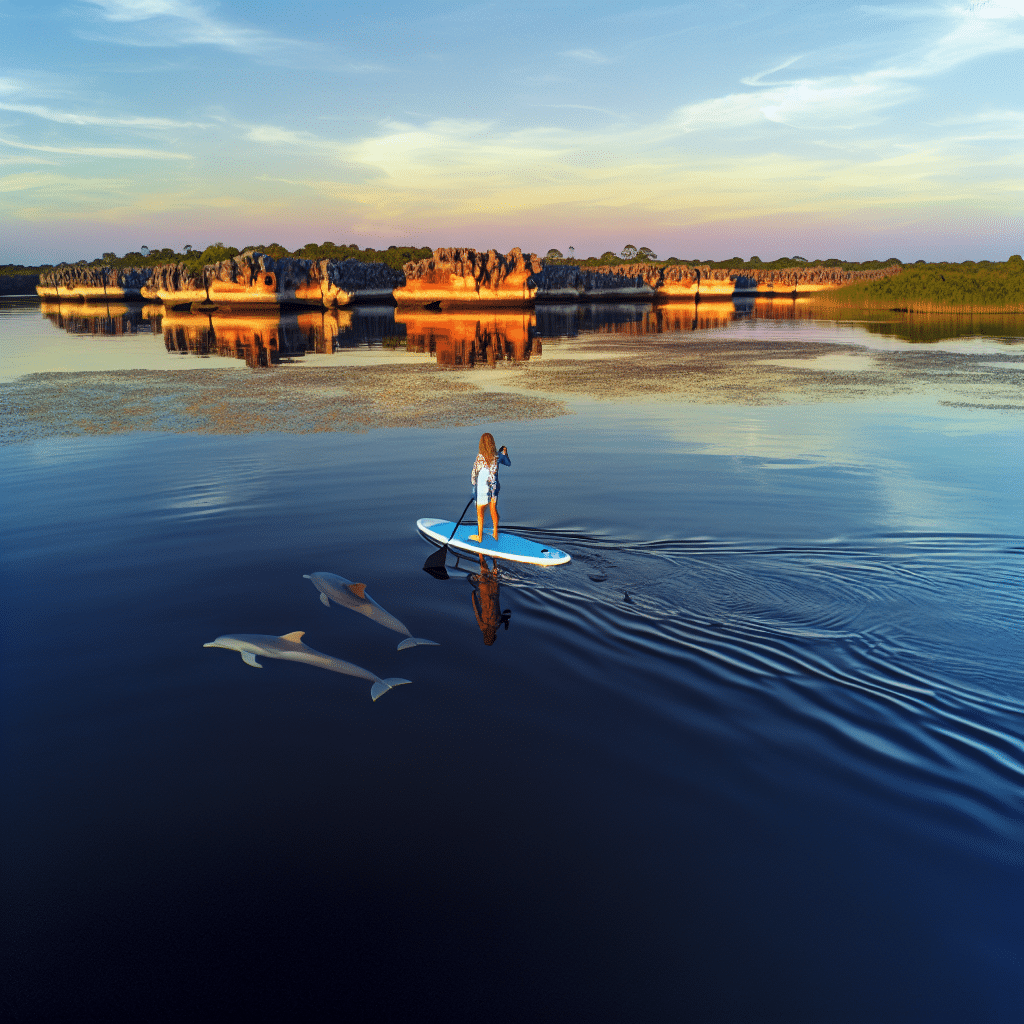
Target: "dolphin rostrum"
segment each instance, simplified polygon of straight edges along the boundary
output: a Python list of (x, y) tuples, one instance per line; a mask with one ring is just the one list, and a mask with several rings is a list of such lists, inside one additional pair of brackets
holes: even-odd
[(296, 631), (282, 636), (255, 634), (236, 634), (224, 635), (202, 646), (221, 648), (238, 651), (245, 663), (255, 668), (263, 668), (255, 658), (260, 657), (302, 662), (324, 669), (373, 681), (370, 693), (374, 701), (394, 686), (411, 683), (410, 679), (398, 678), (381, 679), (371, 672), (356, 665), (314, 650), (302, 642), (304, 631)]
[(435, 641), (413, 637), (405, 625), (379, 605), (365, 593), (366, 585), (362, 583), (355, 583), (335, 574), (327, 572), (316, 572), (303, 577), (310, 580), (320, 593), (320, 600), (326, 607), (330, 607), (330, 601), (369, 617), (381, 625), (407, 637), (397, 645), (397, 649), (401, 650), (418, 645), (438, 645)]

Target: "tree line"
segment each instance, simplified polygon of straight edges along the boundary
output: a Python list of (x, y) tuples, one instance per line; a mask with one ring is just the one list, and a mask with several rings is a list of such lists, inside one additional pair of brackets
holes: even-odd
[(632, 263), (651, 263), (663, 266), (681, 265), (704, 266), (719, 269), (742, 269), (775, 270), (812, 267), (829, 267), (847, 270), (861, 270), (878, 269), (895, 264), (904, 265), (897, 257), (891, 257), (885, 260), (855, 261), (846, 261), (836, 258), (810, 260), (802, 256), (784, 257), (767, 262), (755, 255), (746, 259), (737, 256), (724, 260), (670, 257), (661, 260), (650, 247), (628, 244), (618, 253), (607, 251), (600, 255), (577, 259), (570, 248), (568, 258), (557, 249), (551, 248), (543, 259), (545, 263), (586, 267)]
[[(430, 257), (434, 251), (429, 247), (393, 246), (380, 250), (368, 247), (364, 249), (355, 244), (340, 244), (327, 241), (320, 243), (308, 243), (299, 249), (291, 250), (276, 242), (259, 245), (248, 245), (240, 249), (217, 242), (200, 251), (187, 244), (183, 246), (180, 252), (172, 248), (150, 249), (144, 246), (140, 250), (119, 256), (113, 252), (107, 252), (91, 261), (81, 260), (74, 264), (59, 264), (59, 266), (77, 265), (85, 267), (100, 267), (107, 266), (117, 269), (129, 267), (149, 267), (169, 263), (183, 263), (193, 270), (199, 270), (205, 265), (221, 261), (251, 250), (262, 252), (275, 258), (294, 257), (313, 260), (328, 259), (354, 259), (367, 263), (378, 262), (400, 270), (405, 263)], [(14, 264), (0, 265), (0, 275), (37, 274), (55, 269), (55, 265), (26, 266)]]
[(1024, 258), (1015, 254), (1006, 262), (925, 263), (921, 261), (905, 266), (901, 273), (881, 280), (852, 284), (822, 296), (821, 300), (834, 305), (871, 307), (923, 312), (937, 312), (973, 309), (996, 309), (1024, 312)]

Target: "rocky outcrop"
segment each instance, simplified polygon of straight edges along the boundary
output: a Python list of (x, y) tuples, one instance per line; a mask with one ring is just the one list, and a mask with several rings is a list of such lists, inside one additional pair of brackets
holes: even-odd
[(654, 298), (662, 277), (662, 269), (651, 264), (640, 263), (597, 267), (579, 267), (571, 265), (549, 265), (531, 277), (537, 300), (562, 302), (569, 301), (618, 300), (633, 301)]
[(154, 268), (150, 279), (142, 289), (142, 297), (151, 301), (160, 301), (171, 307), (189, 305), (195, 302), (206, 302), (208, 297), (205, 277), (202, 270), (196, 272), (184, 263), (158, 265)]
[(55, 267), (52, 271), (41, 274), (36, 290), (41, 297), (80, 301), (85, 300), (136, 300), (142, 298), (142, 289), (152, 276), (152, 269), (137, 267), (120, 268), (76, 266)]
[(805, 294), (843, 286), (854, 281), (877, 279), (899, 271), (899, 265), (868, 271), (847, 271), (837, 268), (816, 267), (781, 270), (732, 269), (678, 264), (664, 267), (642, 263), (592, 267), (581, 267), (559, 264), (549, 265), (530, 279), (537, 301), (633, 301), (644, 298), (651, 300), (664, 299), (731, 298), (735, 296)]
[(394, 289), (405, 282), (404, 274), (383, 264), (349, 260), (325, 260), (315, 261), (293, 258), (275, 258), (260, 252), (248, 251), (230, 259), (208, 265), (197, 272), (182, 264), (168, 264), (155, 269), (153, 280), (145, 296), (175, 306), (198, 302), (227, 307), (244, 306), (266, 307), (300, 305), (320, 307), (344, 306), (357, 302), (391, 302)]
[(392, 301), (395, 290), (403, 287), (406, 282), (406, 274), (381, 263), (369, 263), (354, 259), (342, 260), (321, 260), (314, 266), (320, 283), (323, 306), (343, 306), (358, 302), (375, 303)]
[(445, 308), (532, 307), (535, 301), (559, 302), (688, 300), (763, 295), (802, 295), (886, 277), (902, 270), (898, 264), (868, 271), (849, 271), (828, 266), (777, 270), (640, 263), (587, 267), (555, 263), (546, 266), (536, 255), (524, 255), (517, 247), (506, 255), (463, 248), (436, 249), (431, 258), (406, 264), (403, 273), (380, 263), (367, 263), (354, 259), (313, 261), (288, 257), (277, 259), (255, 250), (197, 269), (184, 263), (166, 264), (154, 268), (63, 266), (40, 276), (36, 290), (41, 297), (63, 300), (127, 300), (144, 298), (178, 309), (198, 303), (226, 308), (300, 306), (326, 308), (397, 302), (401, 306)]
[(532, 301), (537, 288), (529, 283), (533, 275), (542, 271), (544, 265), (534, 253), (526, 256), (516, 247), (505, 256), (492, 249), (484, 253), (469, 248), (442, 248), (435, 250), (431, 258), (407, 263), (404, 267), (405, 285), (394, 290), (394, 298), (400, 306), (440, 304), (440, 308), (454, 308), (470, 306), (521, 306)]
[(842, 287), (854, 283), (881, 279), (900, 272), (903, 268), (898, 263), (877, 269), (861, 271), (851, 271), (833, 267), (815, 267), (774, 270), (759, 270), (746, 268), (742, 271), (743, 286), (737, 283), (737, 292), (782, 295), (808, 294)]

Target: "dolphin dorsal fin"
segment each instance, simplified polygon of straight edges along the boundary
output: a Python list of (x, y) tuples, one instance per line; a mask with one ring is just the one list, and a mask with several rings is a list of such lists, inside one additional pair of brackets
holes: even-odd
[(304, 635), (304, 631), (295, 631), (291, 633), (283, 635), (279, 638), (289, 641), (299, 643)]
[(360, 599), (365, 599), (365, 594), (366, 584), (362, 583), (353, 583), (347, 585), (347, 589)]

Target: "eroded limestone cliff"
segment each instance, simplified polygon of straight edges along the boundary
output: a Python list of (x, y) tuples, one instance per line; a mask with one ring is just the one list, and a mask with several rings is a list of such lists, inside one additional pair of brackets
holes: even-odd
[(855, 281), (876, 279), (899, 271), (899, 265), (868, 271), (845, 271), (839, 268), (812, 267), (804, 269), (770, 270), (716, 268), (681, 264), (663, 267), (642, 263), (589, 267), (554, 264), (533, 275), (529, 282), (536, 290), (535, 297), (538, 301), (634, 300), (645, 296), (651, 299), (730, 297), (734, 295), (782, 295), (804, 294), (840, 287)]
[(279, 305), (344, 306), (356, 301), (390, 301), (394, 289), (404, 283), (404, 274), (383, 264), (371, 264), (355, 260), (327, 260), (313, 261), (295, 258), (276, 258), (260, 252), (248, 251), (235, 257), (192, 271), (184, 264), (168, 264), (155, 269), (151, 286), (145, 297), (159, 299), (170, 306), (202, 301), (218, 305), (275, 306)]
[(440, 303), (442, 307), (520, 305), (531, 302), (536, 288), (528, 283), (533, 275), (542, 271), (544, 265), (536, 254), (525, 256), (519, 248), (513, 249), (505, 256), (492, 249), (484, 253), (468, 248), (441, 248), (436, 250), (431, 258), (408, 263), (404, 265), (405, 284), (394, 291), (394, 298), (400, 306)]
[(406, 284), (406, 275), (382, 263), (369, 263), (354, 259), (342, 260), (321, 260), (315, 265), (325, 306), (343, 306), (356, 301), (368, 302), (391, 301), (394, 291)]
[(142, 297), (141, 290), (153, 274), (151, 268), (130, 267), (118, 269), (106, 267), (85, 267), (77, 266), (57, 267), (52, 271), (41, 274), (36, 290), (41, 297), (75, 300), (138, 299)]
[(397, 301), (400, 306), (451, 308), (528, 307), (536, 302), (623, 301), (807, 294), (886, 277), (902, 270), (899, 264), (862, 272), (830, 267), (811, 267), (780, 270), (638, 263), (591, 267), (543, 263), (535, 254), (525, 255), (517, 247), (504, 256), (493, 249), (483, 253), (467, 248), (437, 248), (431, 258), (405, 264), (403, 273), (380, 263), (366, 263), (355, 259), (314, 261), (290, 257), (278, 259), (254, 250), (197, 270), (183, 263), (161, 265), (154, 268), (61, 267), (42, 275), (36, 290), (43, 298), (118, 300), (143, 298), (177, 308), (200, 302), (229, 308), (309, 305), (317, 308)]

